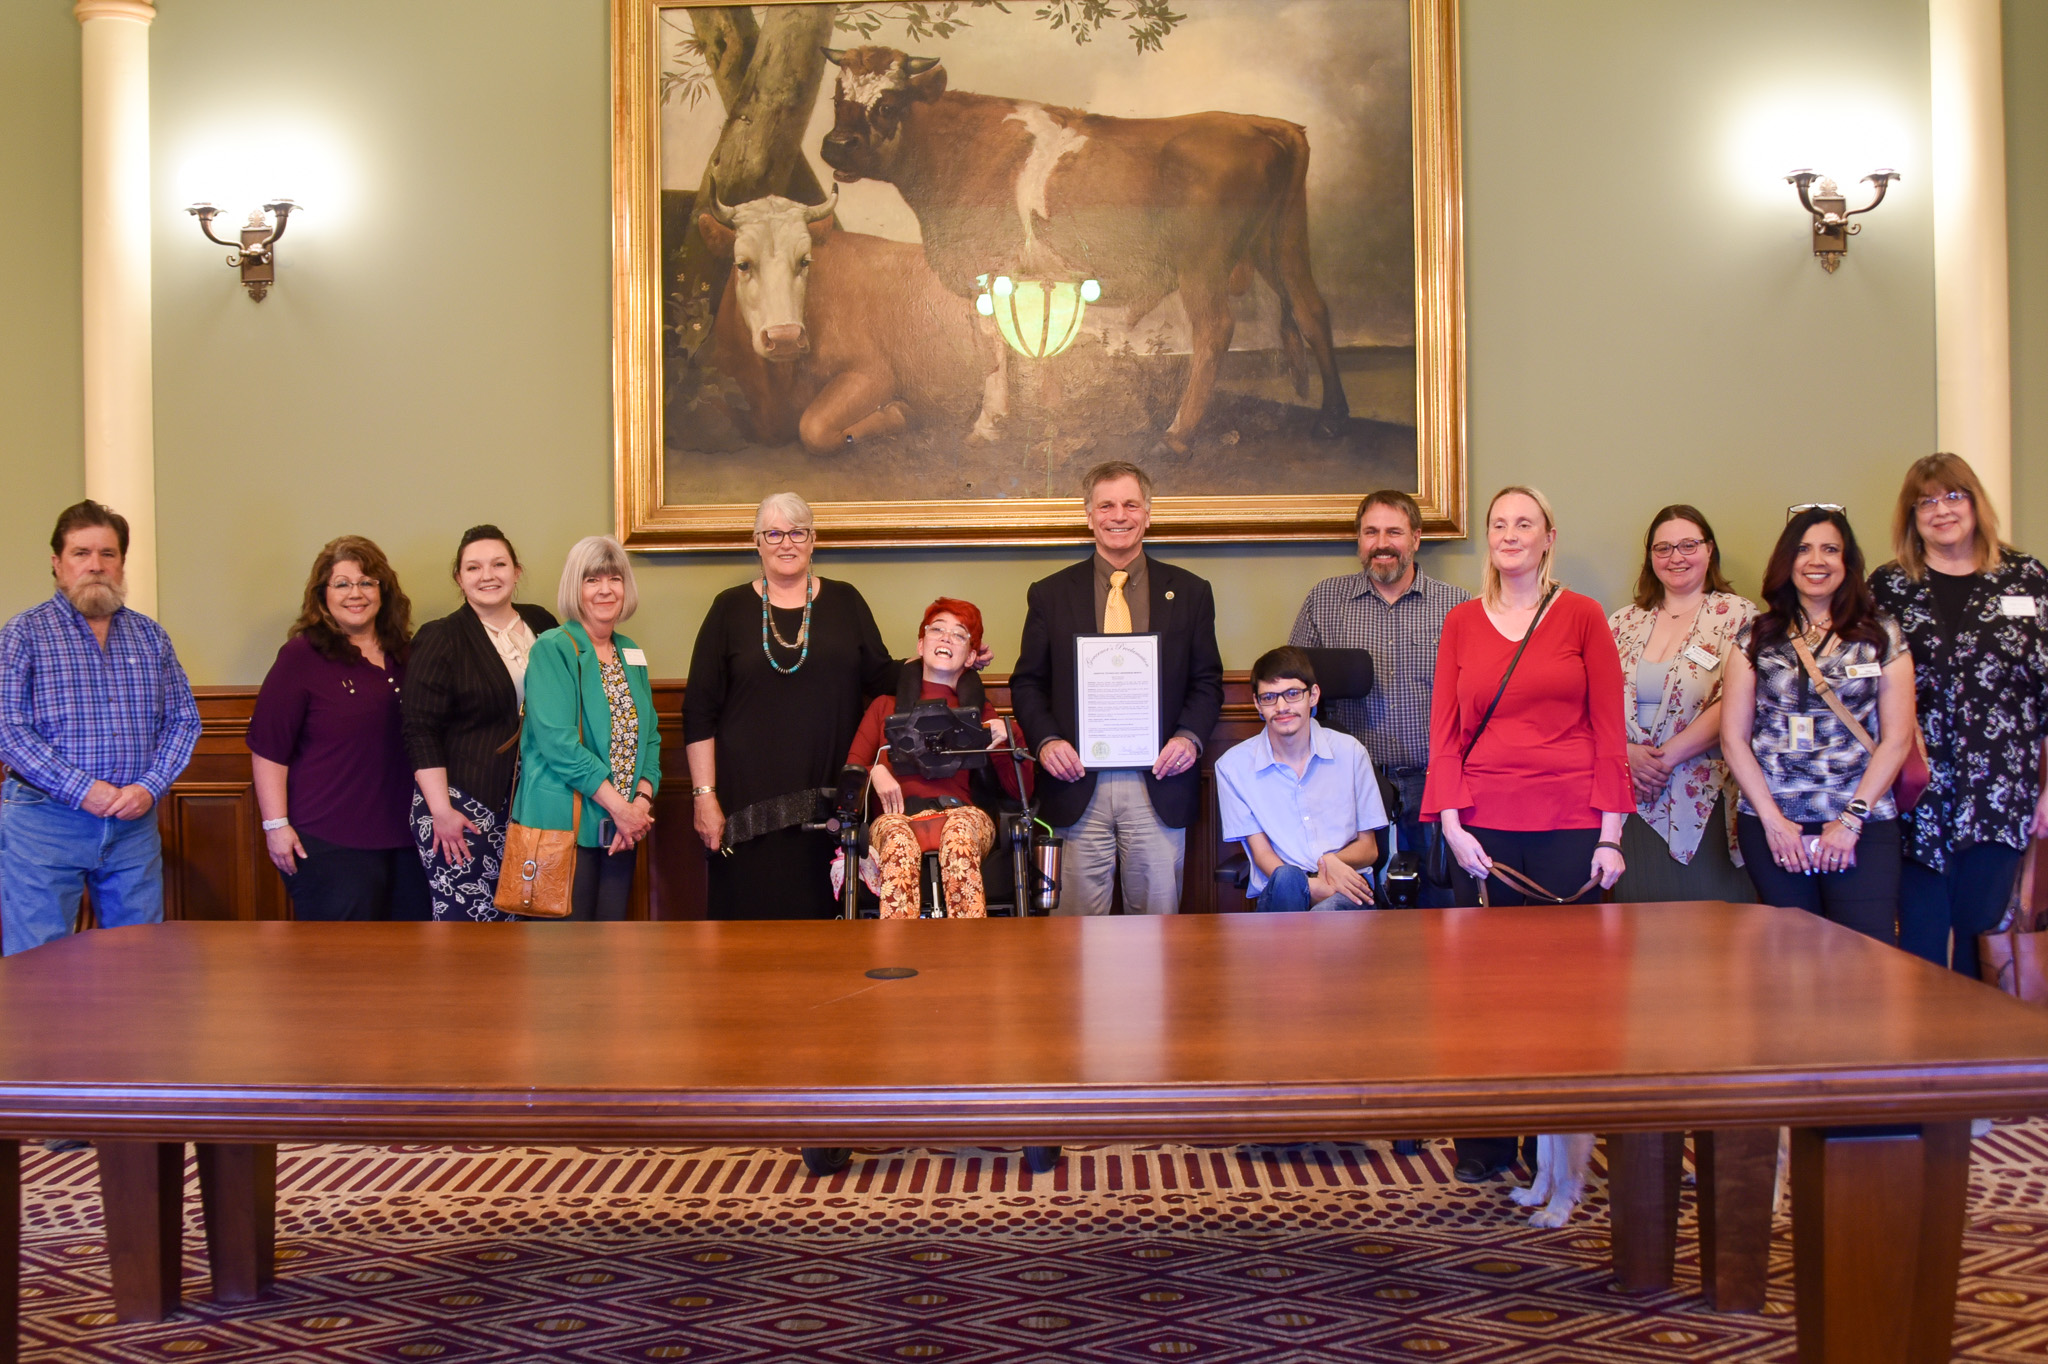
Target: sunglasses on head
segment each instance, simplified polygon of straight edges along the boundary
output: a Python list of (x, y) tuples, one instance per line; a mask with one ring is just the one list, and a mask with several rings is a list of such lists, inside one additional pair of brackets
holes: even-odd
[(1793, 505), (1787, 508), (1786, 517), (1788, 521), (1806, 512), (1819, 511), (1837, 513), (1845, 513), (1845, 507), (1841, 504), (1817, 502), (1810, 502)]

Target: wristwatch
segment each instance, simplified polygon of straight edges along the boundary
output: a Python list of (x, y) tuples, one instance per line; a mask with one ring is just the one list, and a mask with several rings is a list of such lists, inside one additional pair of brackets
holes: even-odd
[(1859, 797), (1849, 802), (1843, 811), (1860, 819), (1867, 819), (1871, 812), (1870, 803), (1865, 799)]
[(715, 794), (717, 789), (715, 785), (703, 785), (701, 786), (693, 786), (691, 793), (693, 797), (697, 797), (711, 794)]

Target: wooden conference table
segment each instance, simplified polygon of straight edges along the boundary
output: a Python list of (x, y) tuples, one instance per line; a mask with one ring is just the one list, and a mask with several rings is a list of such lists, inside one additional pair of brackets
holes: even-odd
[[(275, 1141), (288, 1140), (860, 1145), (1045, 1144), (1123, 1140), (1251, 1141), (1588, 1131), (1624, 1134), (1792, 1125), (1799, 1358), (1841, 1364), (1948, 1359), (1965, 1205), (1970, 1117), (2048, 1112), (2048, 1015), (1797, 911), (1698, 904), (1304, 915), (839, 923), (536, 925), (182, 923), (92, 932), (0, 962), (0, 1134), (98, 1140), (117, 1303), (131, 1317), (176, 1306), (183, 1141), (198, 1142), (216, 1295), (253, 1297), (270, 1278)], [(0, 1152), (0, 1361), (14, 1358), (19, 1263), (18, 1162), (12, 1140)]]

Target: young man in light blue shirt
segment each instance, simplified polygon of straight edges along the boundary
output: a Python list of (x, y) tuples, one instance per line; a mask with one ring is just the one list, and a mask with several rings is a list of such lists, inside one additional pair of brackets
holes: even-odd
[(1264, 653), (1251, 670), (1254, 700), (1266, 721), (1265, 729), (1226, 752), (1215, 765), (1223, 839), (1242, 842), (1253, 865), (1248, 892), (1261, 912), (1354, 909), (1372, 904), (1372, 890), (1362, 871), (1378, 858), (1377, 831), (1388, 824), (1371, 758), (1356, 738), (1316, 723), (1312, 713), (1320, 697), (1312, 663), (1304, 651), (1291, 645)]

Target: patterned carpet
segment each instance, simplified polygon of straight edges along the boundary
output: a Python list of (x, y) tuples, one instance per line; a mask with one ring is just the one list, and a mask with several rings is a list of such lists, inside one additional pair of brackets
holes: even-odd
[[(1699, 1303), (1689, 1189), (1675, 1291), (1631, 1300), (1610, 1290), (1604, 1184), (1563, 1231), (1532, 1231), (1498, 1184), (1474, 1190), (1449, 1180), (1447, 1142), (1405, 1159), (1380, 1144), (1269, 1148), (1103, 1147), (1072, 1151), (1054, 1175), (1030, 1176), (1014, 1152), (863, 1152), (845, 1175), (812, 1181), (793, 1152), (771, 1149), (288, 1147), (280, 1155), (279, 1286), (266, 1301), (224, 1309), (209, 1301), (194, 1184), (188, 1191), (186, 1311), (164, 1323), (124, 1326), (112, 1320), (92, 1154), (25, 1156), (24, 1361), (288, 1360), (469, 1363), (506, 1360), (1157, 1361), (1514, 1361), (1518, 1364), (1792, 1360), (1789, 1226), (1779, 1225), (1770, 1302), (1762, 1316), (1715, 1316)], [(1957, 1335), (1959, 1360), (2048, 1360), (2048, 1123), (2004, 1125), (1976, 1143)]]

